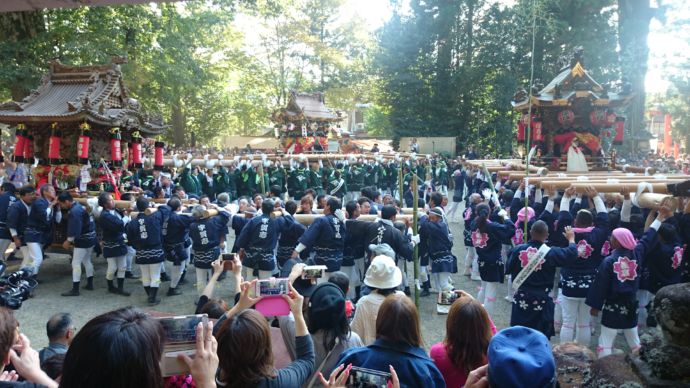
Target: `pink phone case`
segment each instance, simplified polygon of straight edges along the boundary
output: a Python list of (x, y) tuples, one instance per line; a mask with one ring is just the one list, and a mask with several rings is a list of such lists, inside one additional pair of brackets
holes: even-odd
[(271, 296), (265, 296), (259, 301), (255, 305), (255, 309), (265, 316), (285, 316), (289, 315), (290, 311), (290, 307), (287, 301), (283, 299), (282, 295), (273, 295)]

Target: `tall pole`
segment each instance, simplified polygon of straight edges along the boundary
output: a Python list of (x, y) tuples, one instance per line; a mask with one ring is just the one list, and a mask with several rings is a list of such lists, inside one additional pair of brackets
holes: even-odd
[(266, 190), (264, 176), (264, 172), (263, 163), (259, 163), (259, 168), (260, 184), (261, 194), (264, 195), (266, 194)]
[[(419, 248), (416, 244), (413, 249), (414, 277), (414, 285), (415, 305), (416, 305), (418, 314), (419, 314), (420, 300), (420, 291), (417, 285), (419, 277), (420, 268), (419, 255)], [(411, 183), (413, 190), (413, 235), (417, 236), (418, 232), (418, 213), (418, 179), (416, 174), (413, 174), (413, 179)]]
[(398, 170), (398, 181), (399, 199), (401, 206), (404, 206), (403, 179), (403, 163), (401, 160)]
[[(532, 48), (530, 74), (530, 81), (528, 95), (528, 122), (526, 134), (526, 143), (527, 153), (525, 165), (526, 169), (524, 183), (525, 181), (525, 198), (524, 202), (525, 214), (527, 214), (527, 209), (529, 206), (529, 196), (530, 192), (529, 183), (529, 168), (531, 161), (530, 155), (532, 122), (532, 89), (534, 85), (534, 65), (536, 33), (536, 1), (532, 0)], [(524, 222), (524, 230), (525, 242), (528, 238), (528, 222)]]

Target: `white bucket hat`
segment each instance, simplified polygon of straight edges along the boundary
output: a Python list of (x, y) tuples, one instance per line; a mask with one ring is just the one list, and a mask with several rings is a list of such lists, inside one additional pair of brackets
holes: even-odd
[(364, 280), (365, 285), (378, 289), (390, 289), (398, 287), (402, 281), (402, 274), (392, 258), (387, 256), (379, 255), (374, 258), (366, 272), (366, 276)]

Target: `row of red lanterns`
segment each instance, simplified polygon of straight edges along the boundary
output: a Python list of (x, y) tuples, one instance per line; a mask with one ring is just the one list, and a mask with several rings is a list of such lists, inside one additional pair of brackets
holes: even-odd
[[(24, 124), (18, 124), (16, 132), (16, 141), (13, 156), (14, 161), (19, 163), (31, 160), (34, 155), (33, 142), (34, 138), (28, 132)], [(61, 138), (61, 132), (56, 122), (51, 125), (51, 135), (49, 139), (48, 152), (48, 164), (53, 165), (62, 164), (63, 162), (60, 154)], [(77, 156), (81, 164), (87, 164), (89, 160), (89, 150), (91, 134), (90, 127), (86, 122), (80, 125), (81, 132), (77, 144)], [(142, 155), (142, 138), (137, 130), (132, 135), (132, 141), (128, 144), (131, 166), (135, 168), (143, 168)], [(112, 128), (110, 132), (110, 142), (111, 162), (114, 167), (122, 167), (121, 141), (121, 134), (119, 128)], [(164, 142), (157, 141), (154, 145), (155, 149), (154, 154), (154, 169), (159, 170), (163, 169)]]

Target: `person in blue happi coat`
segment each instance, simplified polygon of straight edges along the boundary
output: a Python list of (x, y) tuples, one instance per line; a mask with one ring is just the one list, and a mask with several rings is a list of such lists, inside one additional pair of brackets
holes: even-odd
[[(127, 245), (125, 238), (125, 228), (130, 219), (125, 213), (115, 208), (115, 203), (111, 194), (107, 192), (101, 192), (98, 197), (98, 204), (102, 210), (100, 212), (97, 217), (97, 222), (102, 232), (102, 244), (103, 256), (106, 260), (108, 265), (106, 272), (106, 278), (108, 286), (108, 292), (125, 296), (130, 296), (130, 293), (124, 290), (124, 282), (126, 269)], [(115, 277), (117, 277), (117, 287), (115, 287), (114, 282)]]
[(431, 275), (434, 286), (438, 292), (440, 292), (453, 289), (450, 280), (451, 273), (457, 273), (457, 259), (452, 253), (453, 241), (448, 226), (444, 220), (443, 210), (439, 207), (435, 207), (429, 210), (428, 216), (420, 217), (419, 224), (420, 245), (422, 245), (428, 254), (431, 265)]
[[(276, 257), (279, 269), (281, 269), (290, 258), (295, 247), (298, 243), (300, 237), (303, 235), (307, 228), (303, 225), (297, 222), (293, 222), (289, 227), (281, 232), (276, 252)], [(296, 212), (298, 207), (297, 202), (290, 200), (285, 203), (285, 210), (287, 213), (284, 217), (292, 218)], [(303, 259), (306, 255), (302, 255)]]
[(620, 228), (613, 230), (610, 240), (612, 251), (602, 262), (597, 271), (595, 280), (589, 288), (586, 299), (586, 304), (591, 308), (590, 312), (592, 316), (598, 316), (601, 311), (601, 332), (598, 343), (597, 352), (599, 358), (611, 354), (613, 343), (619, 330), (622, 330), (631, 351), (637, 351), (640, 347), (640, 342), (637, 325), (637, 311), (638, 303), (636, 297), (640, 281), (640, 270), (643, 260), (657, 243), (657, 232), (663, 221), (673, 213), (669, 208), (663, 208), (640, 240), (636, 241), (633, 235), (628, 229)]
[(162, 233), (163, 224), (170, 213), (170, 208), (165, 205), (157, 207), (155, 211), (149, 210), (149, 214), (146, 214), (150, 204), (148, 199), (144, 197), (139, 197), (136, 201), (136, 207), (139, 213), (126, 225), (126, 231), (128, 242), (136, 251), (135, 257), (135, 261), (140, 267), (142, 284), (148, 296), (148, 304), (152, 306), (161, 302), (157, 295), (161, 280), (161, 270), (165, 255), (163, 250)]
[(473, 245), (476, 250), (478, 258), (479, 271), (481, 278), (481, 288), (478, 296), (478, 300), (483, 303), (489, 314), (493, 313), (493, 307), (495, 303), (498, 284), (504, 281), (504, 264), (501, 254), (502, 246), (502, 242), (513, 237), (515, 230), (515, 226), (510, 220), (506, 211), (502, 210), (498, 211), (497, 217), (504, 222), (491, 222), (489, 219), (491, 212), (489, 205), (483, 202), (476, 207), (476, 216), (471, 224), (471, 236)]
[[(566, 227), (564, 236), (569, 242), (568, 248), (549, 247), (546, 243), (549, 234), (547, 224), (542, 221), (536, 221), (530, 229), (530, 240), (526, 243), (515, 246), (512, 250), (505, 269), (512, 277), (513, 281), (518, 280), (513, 286), (517, 288), (512, 305), (511, 326), (519, 325), (529, 327), (539, 331), (549, 338), (555, 334), (554, 325), (554, 303), (550, 293), (554, 283), (554, 278), (557, 267), (569, 264), (577, 259), (577, 248), (575, 244), (575, 234), (571, 227)], [(533, 270), (525, 269), (531, 260), (539, 260)], [(527, 271), (522, 276), (518, 277), (523, 271)]]
[(31, 186), (23, 186), (18, 190), (19, 200), (15, 201), (9, 206), (7, 214), (7, 227), (16, 248), (20, 250), (23, 258), (21, 268), (31, 268), (31, 257), (27, 246), (25, 233), (30, 212), (32, 205), (36, 198), (35, 189)]
[(61, 212), (57, 209), (56, 195), (54, 187), (48, 184), (43, 184), (39, 190), (41, 195), (35, 199), (31, 205), (24, 234), (29, 256), (28, 264), (33, 270), (34, 277), (38, 275), (40, 267), (43, 261), (43, 247), (47, 245), (52, 241), (53, 227), (56, 214)]
[(67, 192), (62, 192), (57, 198), (60, 208), (64, 210), (69, 210), (68, 214), (67, 231), (67, 238), (63, 244), (63, 248), (67, 249), (73, 246), (72, 268), (72, 289), (60, 295), (65, 296), (78, 296), (82, 271), (80, 266), (83, 264), (86, 271), (87, 280), (87, 284), (83, 289), (90, 290), (94, 289), (93, 283), (94, 269), (91, 257), (97, 241), (94, 220), (92, 216), (83, 205), (78, 202), (74, 201), (73, 197)]
[(275, 250), (281, 233), (289, 229), (294, 222), (292, 217), (285, 217), (286, 212), (282, 209), (277, 210), (280, 214), (274, 214), (274, 208), (275, 204), (272, 199), (265, 199), (262, 204), (261, 215), (253, 218), (246, 225), (237, 239), (237, 245), (243, 258), (243, 268), (246, 268), (244, 275), (245, 280), (253, 278), (256, 269), (259, 279), (265, 279), (271, 277), (277, 270), (276, 265)]
[[(5, 256), (4, 255), (12, 241), (12, 237), (7, 224), (8, 215), (10, 206), (16, 202), (17, 198), (15, 194), (16, 188), (11, 182), (4, 182), (0, 187), (0, 260), (4, 260)], [(15, 248), (19, 250), (19, 247)]]
[(186, 270), (186, 266), (190, 259), (190, 250), (192, 243), (189, 233), (191, 224), (194, 222), (194, 218), (189, 214), (182, 214), (182, 203), (179, 198), (173, 197), (168, 201), (167, 205), (170, 209), (170, 214), (164, 222), (162, 231), (163, 237), (163, 248), (165, 252), (166, 260), (170, 261), (173, 265), (171, 282), (166, 296), (173, 296), (182, 294), (178, 287)]
[(330, 273), (335, 272), (340, 270), (342, 263), (345, 234), (344, 214), (341, 209), (341, 201), (337, 198), (332, 197), (328, 199), (326, 206), (323, 211), (324, 216), (316, 218), (299, 240), (299, 244), (295, 248), (292, 255), (292, 259), (297, 259), (300, 253), (306, 249), (311, 249), (314, 253), (314, 261), (316, 265), (324, 265), (327, 267), (326, 271), (326, 276), (320, 279), (320, 281), (326, 281)]
[(560, 301), (562, 310), (562, 325), (560, 333), (560, 343), (570, 342), (574, 340), (583, 345), (588, 345), (591, 338), (590, 319), (585, 301), (588, 290), (596, 275), (596, 271), (602, 260), (602, 249), (606, 255), (608, 248), (605, 247), (610, 233), (608, 223), (609, 219), (607, 209), (603, 201), (594, 188), (588, 186), (585, 190), (585, 195), (592, 199), (596, 212), (596, 217), (587, 209), (581, 209), (577, 211), (574, 221), (572, 215), (569, 211), (571, 201), (575, 195), (575, 188), (570, 188), (566, 190), (561, 203), (558, 224), (562, 226), (573, 224), (574, 228), (579, 260), (562, 267), (559, 286), (562, 293)]
[(211, 263), (220, 257), (221, 250), (224, 246), (227, 227), (230, 217), (230, 213), (224, 209), (219, 208), (215, 205), (209, 203), (209, 209), (214, 209), (218, 210), (218, 215), (207, 217), (207, 208), (200, 205), (194, 208), (192, 212), (195, 222), (191, 224), (189, 231), (189, 235), (192, 241), (192, 254), (194, 258), (194, 264), (196, 271), (197, 291), (200, 296), (212, 275), (212, 268)]

